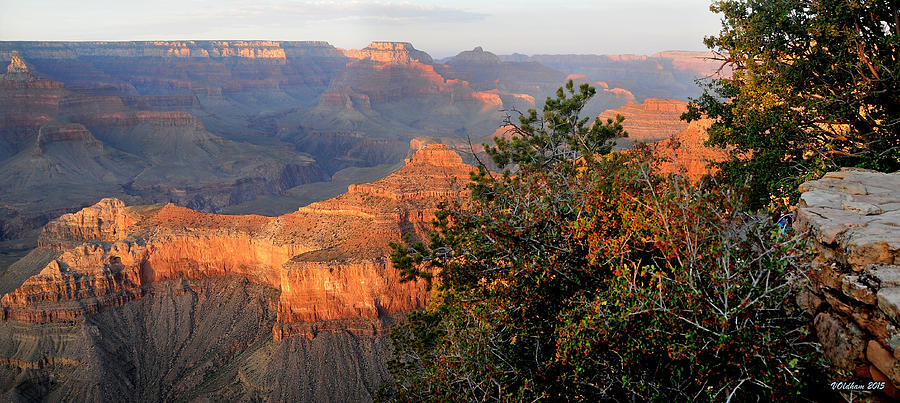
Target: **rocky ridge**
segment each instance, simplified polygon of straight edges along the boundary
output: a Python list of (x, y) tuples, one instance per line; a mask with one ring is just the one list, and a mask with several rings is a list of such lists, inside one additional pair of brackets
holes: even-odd
[(815, 317), (814, 327), (827, 356), (837, 368), (853, 372), (856, 377), (887, 383), (882, 393), (893, 399), (900, 399), (900, 173), (888, 174), (853, 168), (845, 168), (840, 171), (828, 173), (821, 179), (805, 183), (800, 187), (801, 199), (796, 211), (796, 228), (809, 234), (811, 245), (816, 252), (815, 265), (810, 275), (811, 286), (798, 295), (799, 304)]
[[(79, 212), (65, 215), (45, 226), (40, 239), (40, 248), (55, 251), (58, 255), (19, 286), (1, 298), (2, 320), (35, 323), (69, 322), (142, 297), (147, 285), (182, 278), (195, 280), (236, 275), (281, 292), (273, 335), (278, 340), (298, 333), (310, 336), (334, 321), (361, 319), (374, 320), (425, 306), (425, 291), (423, 283), (399, 283), (399, 276), (387, 259), (387, 242), (409, 232), (421, 235), (429, 226), (438, 199), (456, 196), (460, 191), (452, 180), (465, 180), (470, 169), (457, 154), (438, 144), (427, 146), (408, 159), (407, 165), (388, 177), (369, 184), (352, 186), (345, 195), (301, 208), (297, 212), (278, 217), (212, 215), (172, 205), (128, 207), (120, 200), (106, 199)], [(368, 324), (357, 331), (379, 332)]]
[(447, 61), (447, 64), (453, 65), (454, 64), (469, 64), (473, 63), (484, 64), (500, 64), (501, 62), (500, 58), (493, 53), (485, 51), (481, 46), (477, 46), (473, 50), (460, 52), (459, 54)]
[(231, 57), (253, 59), (285, 59), (285, 51), (280, 42), (274, 41), (136, 41), (114, 42), (89, 41), (85, 42), (12, 42), (22, 47), (29, 48), (29, 55), (41, 58), (107, 57), (159, 57), (182, 58), (227, 58)]
[(382, 63), (397, 64), (408, 64), (415, 62), (432, 65), (434, 62), (430, 55), (420, 50), (414, 48), (413, 44), (406, 42), (394, 42), (376, 41), (371, 43), (363, 49), (356, 49), (342, 50), (345, 56), (355, 59), (369, 60)]
[(401, 138), (403, 148), (410, 138), (426, 133), (454, 134), (485, 131), (503, 118), (499, 111), (504, 107), (504, 97), (496, 93), (476, 90), (466, 81), (446, 76), (436, 69), (431, 57), (404, 42), (373, 42), (361, 50), (344, 50), (349, 59), (344, 69), (338, 74), (321, 95), (315, 107), (303, 115), (301, 126), (305, 134), (344, 136), (348, 133), (358, 133), (373, 138)]
[(667, 139), (679, 133), (688, 128), (688, 123), (681, 120), (681, 114), (687, 110), (687, 102), (678, 100), (667, 100), (650, 98), (639, 104), (630, 102), (619, 108), (605, 111), (598, 116), (602, 119), (615, 119), (616, 115), (622, 115), (625, 119), (623, 125), (629, 135), (628, 139), (634, 141), (653, 142)]
[(722, 63), (714, 60), (715, 55), (710, 52), (668, 51), (655, 54), (650, 56), (622, 54), (616, 55), (535, 55), (531, 56), (517, 55), (499, 55), (502, 61), (526, 61), (537, 62), (567, 74), (584, 74), (592, 79), (606, 82), (612, 87), (626, 88), (632, 92), (639, 101), (649, 98), (668, 98), (683, 99), (699, 96), (701, 92), (694, 80), (715, 74)]

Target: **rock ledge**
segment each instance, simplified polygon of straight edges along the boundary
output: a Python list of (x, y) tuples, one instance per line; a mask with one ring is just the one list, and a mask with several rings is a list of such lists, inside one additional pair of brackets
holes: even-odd
[(810, 275), (810, 287), (798, 295), (798, 303), (815, 317), (814, 327), (826, 354), (837, 367), (853, 372), (857, 378), (867, 378), (888, 383), (883, 393), (892, 399), (900, 399), (900, 172), (889, 174), (854, 168), (846, 168), (840, 171), (828, 173), (820, 179), (800, 185), (801, 199), (796, 212), (796, 228), (808, 233), (811, 246), (817, 254)]

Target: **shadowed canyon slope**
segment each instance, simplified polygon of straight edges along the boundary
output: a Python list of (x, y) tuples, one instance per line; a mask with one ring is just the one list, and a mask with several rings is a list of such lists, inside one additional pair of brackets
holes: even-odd
[(186, 111), (146, 110), (140, 102), (119, 96), (99, 96), (80, 93), (57, 82), (35, 76), (18, 57), (14, 56), (7, 74), (0, 76), (0, 132), (2, 140), (0, 170), (0, 239), (14, 239), (24, 236), (50, 218), (64, 212), (96, 201), (100, 195), (113, 195), (146, 202), (169, 201), (196, 208), (211, 210), (267, 194), (277, 193), (300, 184), (323, 180), (327, 177), (312, 158), (283, 147), (267, 147), (228, 140), (207, 131), (202, 122)]
[(6, 335), (0, 347), (0, 385), (10, 398), (112, 398), (164, 400), (221, 394), (225, 398), (320, 399), (355, 398), (370, 399), (378, 384), (386, 379), (385, 360), (390, 350), (384, 331), (395, 315), (425, 306), (425, 290), (423, 283), (402, 283), (386, 257), (388, 240), (399, 239), (403, 233), (421, 234), (428, 227), (438, 200), (460, 196), (459, 184), (472, 169), (455, 153), (438, 144), (419, 149), (398, 172), (372, 183), (351, 186), (345, 195), (306, 206), (280, 217), (214, 215), (171, 205), (127, 206), (118, 199), (107, 199), (73, 214), (66, 214), (43, 228), (38, 247), (0, 276), (2, 317), (0, 331)]

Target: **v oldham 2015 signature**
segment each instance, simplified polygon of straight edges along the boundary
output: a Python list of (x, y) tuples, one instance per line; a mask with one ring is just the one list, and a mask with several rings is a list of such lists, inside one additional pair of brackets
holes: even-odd
[(849, 391), (853, 391), (884, 390), (886, 385), (885, 382), (872, 381), (864, 383), (850, 382), (832, 382), (830, 385), (832, 390)]

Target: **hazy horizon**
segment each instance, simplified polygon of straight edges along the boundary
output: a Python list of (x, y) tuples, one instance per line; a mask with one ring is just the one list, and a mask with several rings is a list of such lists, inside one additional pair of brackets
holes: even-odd
[(718, 32), (719, 18), (708, 10), (709, 0), (664, 1), (660, 0), (568, 1), (561, 5), (542, 0), (522, 1), (499, 0), (488, 4), (472, 0), (437, 2), (336, 1), (288, 1), (266, 0), (249, 5), (235, 0), (215, 1), (207, 0), (185, 1), (162, 0), (152, 3), (103, 0), (76, 3), (60, 0), (35, 0), (28, 2), (0, 0), (0, 41), (102, 41), (189, 40), (263, 40), (286, 41), (322, 40), (341, 48), (361, 48), (376, 40), (409, 42), (436, 58), (449, 57), (478, 46), (497, 54), (636, 54), (647, 55), (666, 50), (704, 50), (703, 37)]

